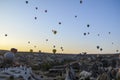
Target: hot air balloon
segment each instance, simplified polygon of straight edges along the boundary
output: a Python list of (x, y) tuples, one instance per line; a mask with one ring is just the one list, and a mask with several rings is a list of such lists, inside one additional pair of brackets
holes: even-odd
[(88, 36), (90, 34), (88, 31)]
[(45, 40), (48, 41), (48, 39)]
[(101, 47), (97, 46), (97, 50), (98, 49)]
[(51, 51), (55, 54), (57, 50), (55, 49), (54, 49)]
[(45, 13), (47, 13), (47, 10), (45, 10)]
[(53, 49), (54, 48), (57, 46), (53, 45)]
[(116, 52), (119, 52), (119, 50), (116, 50)]
[(89, 23), (88, 25), (87, 23), (87, 27), (90, 27)]
[(5, 34), (6, 37), (9, 35)]
[(26, 2), (27, 5), (28, 3), (28, 1), (24, 1)]
[(62, 49), (63, 49), (63, 47), (59, 47)]
[(38, 17), (34, 17), (36, 21), (37, 18)]
[(100, 34), (97, 35), (100, 36)]
[(87, 33), (84, 33), (84, 37), (86, 34)]
[(100, 52), (101, 51), (104, 49), (100, 48)]
[(39, 50), (39, 53), (41, 53), (41, 50)]
[(33, 52), (33, 49), (30, 49), (30, 52)]
[(52, 30), (52, 31), (55, 35), (57, 32), (56, 30)]
[(59, 22), (59, 25), (61, 25), (61, 22)]
[(34, 46), (35, 49), (37, 46)]
[(35, 7), (36, 11), (38, 8), (39, 7)]
[(28, 44), (30, 44), (30, 41), (28, 41)]
[(54, 31), (54, 34), (58, 33), (56, 32), (58, 31)]
[(77, 18), (77, 15), (75, 15), (75, 18)]
[(80, 0), (80, 4), (82, 4), (82, 0)]
[(114, 44), (113, 41), (112, 44)]

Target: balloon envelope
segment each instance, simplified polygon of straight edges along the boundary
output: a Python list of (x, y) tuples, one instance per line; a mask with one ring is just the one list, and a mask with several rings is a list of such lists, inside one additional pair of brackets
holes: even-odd
[(114, 44), (113, 41), (112, 44)]
[(86, 33), (83, 34), (86, 35)]
[(57, 50), (55, 49), (54, 49), (51, 51), (55, 54)]
[(48, 41), (48, 39), (45, 40)]
[(82, 0), (80, 0), (80, 4), (82, 4)]
[(101, 51), (104, 49), (100, 48), (100, 52)]
[(100, 36), (100, 34), (97, 35)]
[(45, 13), (47, 13), (47, 10), (45, 10)]
[(91, 32), (88, 32), (88, 36), (90, 33)]
[(59, 26), (61, 23), (62, 22), (59, 22)]
[(116, 52), (119, 52), (119, 50), (116, 50)]
[(30, 41), (27, 42), (30, 44)]
[(57, 46), (53, 45), (53, 49), (54, 48)]
[(36, 11), (38, 8), (39, 7), (35, 7)]
[(62, 49), (63, 49), (63, 47), (59, 47)]
[(97, 50), (98, 49), (101, 47), (97, 46)]
[(28, 1), (24, 1), (26, 2), (27, 5), (28, 3)]
[(89, 23), (88, 25), (87, 23), (87, 27), (90, 27)]
[(52, 30), (52, 31), (55, 35), (57, 32), (56, 30)]
[(35, 17), (35, 21), (37, 18), (38, 17)]
[(75, 18), (77, 18), (77, 15), (75, 15)]
[(7, 34), (4, 35), (7, 36)]

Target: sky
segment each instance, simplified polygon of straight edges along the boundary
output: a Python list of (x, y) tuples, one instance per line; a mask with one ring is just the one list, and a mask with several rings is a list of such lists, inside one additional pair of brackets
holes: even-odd
[[(25, 0), (0, 0), (0, 49), (5, 50), (10, 50), (10, 48), (17, 48), (19, 52), (20, 51), (28, 51), (31, 49), (36, 52), (40, 50), (43, 52), (49, 52), (51, 53), (53, 49), (57, 49), (57, 53), (75, 53), (73, 54), (85, 52), (90, 53), (116, 53), (116, 49), (120, 51), (120, 20), (120, 0), (82, 0), (82, 3), (80, 3), (80, 0), (27, 0), (28, 2), (27, 4)], [(52, 31), (52, 30), (56, 30), (57, 32), (55, 35)], [(95, 47), (99, 46), (100, 48), (98, 49)], [(104, 50), (100, 51), (101, 47)], [(61, 48), (61, 47), (63, 47), (63, 52)], [(44, 11), (47, 10), (47, 12)], [(34, 18), (37, 17), (37, 19)], [(58, 23), (61, 22), (61, 24)], [(89, 27), (86, 26), (89, 25)], [(83, 34), (86, 33), (86, 35)], [(4, 35), (7, 34), (7, 36)], [(35, 8), (37, 7), (38, 9)]]

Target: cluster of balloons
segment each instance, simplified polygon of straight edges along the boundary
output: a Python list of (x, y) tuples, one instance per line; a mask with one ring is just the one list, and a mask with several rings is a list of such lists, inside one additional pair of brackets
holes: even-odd
[[(26, 1), (24, 2), (27, 4), (30, 2)], [(38, 7), (35, 7), (36, 10), (38, 10)], [(35, 21), (37, 18), (38, 17), (34, 17)], [(47, 10), (43, 11), (46, 13), (47, 13)]]
[(88, 36), (90, 33), (91, 32), (87, 32), (87, 33), (83, 33), (85, 37), (88, 33)]
[(100, 49), (101, 52), (103, 49), (99, 47), (101, 46), (96, 46), (97, 49)]
[(61, 50), (64, 51), (63, 47), (60, 47)]
[[(86, 32), (82, 34), (85, 36), (91, 34), (89, 33), (91, 32)], [(87, 25), (88, 29), (90, 26), (88, 23)]]
[(53, 34), (57, 34), (57, 31), (56, 30), (52, 30)]
[[(84, 32), (83, 35), (85, 36), (90, 34), (90, 32), (88, 31), (86, 32)], [(52, 30), (52, 32), (55, 36), (57, 34), (57, 30)], [(53, 52), (54, 53), (56, 53), (57, 50), (54, 48), (57, 46), (53, 45), (53, 49), (54, 47)], [(103, 51), (102, 47), (101, 49), (100, 46), (97, 46), (97, 50), (98, 49), (101, 51)], [(89, 28), (90, 26), (90, 24), (87, 24), (86, 27)], [(80, 0), (80, 4), (84, 3), (83, 2), (83, 0)], [(63, 47), (61, 47), (59, 48), (63, 51), (64, 50)], [(38, 7), (36, 5), (35, 9), (38, 10)], [(76, 15), (73, 17), (77, 18), (79, 16)], [(34, 19), (37, 20), (37, 17), (35, 15)], [(27, 4), (30, 2), (26, 1), (24, 2)], [(43, 11), (46, 13), (49, 11), (45, 10)], [(57, 23), (60, 25), (63, 23), (59, 22)], [(111, 33), (112, 32), (108, 32), (109, 36)], [(100, 36), (100, 34), (97, 34), (97, 36)], [(30, 44), (30, 41), (28, 41), (28, 44)], [(119, 50), (116, 50), (116, 52), (119, 52)], [(7, 36), (7, 34), (4, 35)], [(45, 40), (48, 41), (48, 39)], [(113, 41), (112, 44), (114, 44)], [(35, 46), (34, 46), (35, 48), (37, 47)]]

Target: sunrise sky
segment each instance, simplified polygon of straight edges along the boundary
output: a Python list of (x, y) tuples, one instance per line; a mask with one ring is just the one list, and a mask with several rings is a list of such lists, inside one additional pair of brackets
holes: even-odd
[[(53, 47), (55, 44), (55, 49), (56, 49), (58, 53), (79, 53), (83, 52), (94, 53), (115, 53), (117, 49), (118, 50), (120, 51), (120, 0), (83, 0), (82, 4), (80, 4), (80, 0), (28, 0), (28, 4), (26, 4), (26, 0), (0, 0), (0, 49), (9, 50), (13, 47), (16, 48), (20, 51), (28, 51), (32, 48), (35, 52), (40, 50), (43, 52), (52, 52)], [(95, 47), (98, 46), (104, 50), (101, 51)], [(58, 32), (55, 34), (53, 34), (52, 30), (56, 30)], [(64, 51), (61, 50), (60, 47), (63, 47)], [(87, 25), (88, 24), (91, 26), (87, 27)], [(47, 12), (44, 11), (47, 10)], [(34, 18), (37, 17), (37, 19)], [(61, 22), (61, 24), (58, 23)], [(86, 35), (83, 34), (86, 33)], [(7, 36), (4, 35), (7, 34)], [(48, 39), (48, 41), (45, 40)], [(37, 7), (38, 9), (35, 8)], [(89, 32), (90, 34), (87, 33)]]

